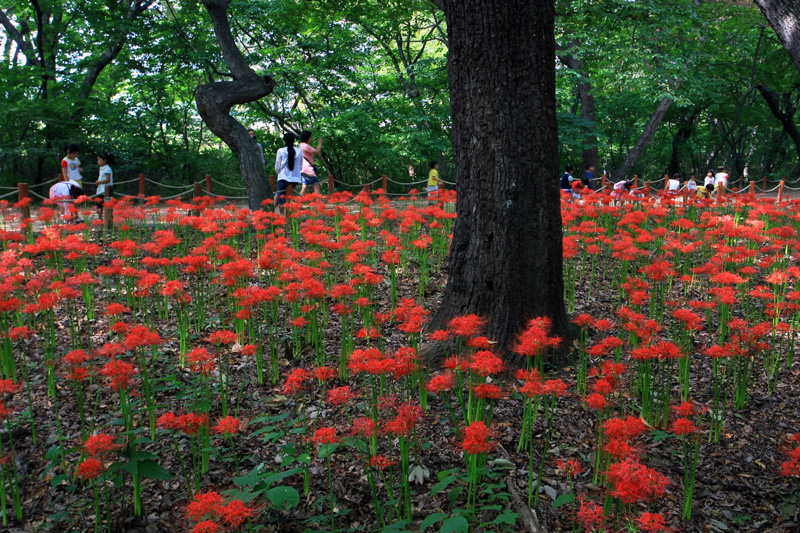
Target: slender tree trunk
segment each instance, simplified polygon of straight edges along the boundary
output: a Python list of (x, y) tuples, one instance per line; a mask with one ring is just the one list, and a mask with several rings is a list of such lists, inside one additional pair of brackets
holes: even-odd
[[(581, 77), (576, 86), (578, 99), (581, 109), (581, 119), (596, 125), (596, 118), (595, 113), (596, 107), (590, 81), (583, 77), (583, 62), (568, 54), (558, 56), (560, 61), (564, 63), (567, 67), (573, 70)], [(589, 164), (599, 170), (599, 152), (596, 135), (590, 133), (585, 137), (583, 142), (584, 146), (582, 157), (583, 164)], [(581, 44), (577, 41), (572, 41), (571, 46), (575, 47)]]
[(612, 175), (615, 181), (627, 179), (634, 166), (643, 154), (650, 143), (663, 120), (672, 103), (672, 98), (668, 96), (663, 98), (657, 107), (636, 143), (628, 152), (620, 166)]
[(681, 117), (679, 123), (679, 128), (676, 134), (673, 138), (673, 148), (671, 158), (668, 167), (668, 172), (670, 176), (681, 172), (681, 163), (683, 154), (683, 150), (693, 131), (693, 125), (697, 114), (693, 109)]
[(506, 351), (529, 319), (539, 316), (551, 317), (556, 335), (568, 336), (568, 323), (563, 301), (562, 236), (559, 190), (553, 176), (558, 175), (557, 159), (553, 157), (558, 148), (555, 93), (554, 6), (552, 0), (536, 2), (525, 0), (449, 0), (446, 9), (449, 49), (449, 69), (453, 143), (457, 197), (457, 218), (449, 257), (448, 280), (441, 304), (432, 321), (431, 328), (441, 327), (453, 316), (475, 313), (488, 318), (486, 336), (497, 341), (498, 351)]
[(259, 76), (249, 66), (237, 46), (231, 31), (227, 16), (227, 9), (231, 0), (202, 0), (212, 19), (215, 35), (226, 63), (233, 75), (233, 81), (212, 82), (198, 87), (195, 95), (198, 111), (208, 128), (230, 147), (240, 164), (241, 174), (247, 188), (248, 201), (250, 209), (259, 209), (264, 200), (271, 198), (271, 191), (257, 142), (249, 136), (245, 127), (230, 115), (230, 111), (233, 106), (256, 101), (273, 92), (274, 82), (270, 76)]
[(795, 0), (755, 0), (768, 22), (780, 39), (797, 69), (800, 70), (800, 4)]

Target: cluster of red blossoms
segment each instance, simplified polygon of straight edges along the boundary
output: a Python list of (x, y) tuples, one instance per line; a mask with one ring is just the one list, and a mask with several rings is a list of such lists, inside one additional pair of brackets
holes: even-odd
[(257, 510), (244, 504), (241, 500), (231, 500), (226, 503), (218, 492), (201, 492), (196, 495), (193, 500), (187, 507), (187, 515), (190, 521), (196, 523), (191, 533), (215, 533), (223, 528), (237, 528), (241, 526), (254, 516)]

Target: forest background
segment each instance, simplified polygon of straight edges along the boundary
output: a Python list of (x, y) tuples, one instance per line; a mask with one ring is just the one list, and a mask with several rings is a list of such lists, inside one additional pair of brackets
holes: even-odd
[[(800, 74), (754, 2), (736, 1), (668, 0), (560, 0), (556, 1), (557, 81), (560, 165), (590, 163), (618, 178), (635, 174), (654, 181), (666, 173), (701, 176), (711, 167), (726, 166), (733, 179), (796, 176), (800, 157), (800, 134), (793, 118), (800, 103)], [(151, 0), (99, 1), (6, 0), (0, 8), (0, 184), (41, 183), (57, 177), (65, 143), (80, 143), (85, 177), (96, 174), (95, 154), (109, 150), (117, 156), (116, 181), (142, 174), (166, 184), (192, 183), (207, 173), (226, 183), (241, 185), (238, 164), (228, 148), (207, 129), (197, 113), (193, 93), (200, 84), (229, 79), (208, 16), (200, 2)], [(271, 75), (277, 83), (272, 94), (258, 102), (233, 109), (235, 118), (256, 130), (266, 153), (268, 173), (283, 132), (307, 129), (324, 138), (323, 166), (343, 184), (368, 183), (384, 174), (396, 182), (409, 183), (426, 177), (429, 160), (439, 160), (442, 177), (453, 180), (447, 64), (448, 43), (443, 13), (429, 0), (331, 0), (323, 2), (296, 0), (234, 0), (228, 12), (239, 46), (256, 72)]]

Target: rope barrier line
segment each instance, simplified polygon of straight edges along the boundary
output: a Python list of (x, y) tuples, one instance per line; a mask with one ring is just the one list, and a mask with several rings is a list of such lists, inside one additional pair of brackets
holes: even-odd
[(0, 198), (1, 199), (17, 194), (17, 192), (15, 189), (14, 191), (1, 195)]
[(226, 187), (230, 189), (237, 190), (242, 190), (246, 191), (248, 189), (245, 187), (238, 187), (227, 184), (223, 182), (221, 182), (213, 178), (211, 178), (211, 182), (218, 184), (218, 185)]
[(248, 199), (248, 197), (246, 196), (226, 196), (218, 194), (208, 191), (204, 189), (203, 192), (206, 194), (208, 194), (218, 198), (229, 199)]
[(37, 197), (43, 200), (46, 200), (47, 198), (34, 192), (30, 190), (28, 191), (30, 195)]
[(398, 185), (408, 186), (421, 184), (423, 183), (427, 183), (428, 180), (423, 180), (412, 182), (399, 182), (390, 178), (387, 175), (387, 181), (391, 182)]
[(134, 179), (118, 182), (111, 183), (110, 185), (114, 186), (123, 185), (136, 182), (140, 181), (138, 179), (138, 178), (134, 178)]
[(10, 190), (17, 191), (18, 189), (18, 187), (0, 186), (0, 189)]
[[(170, 189), (181, 189), (185, 187), (187, 185), (177, 185), (179, 186), (170, 185), (158, 182), (155, 181), (145, 177), (145, 181), (152, 183), (158, 186)], [(200, 183), (204, 183), (202, 182), (197, 182)], [(134, 181), (138, 181), (138, 178), (137, 180)]]

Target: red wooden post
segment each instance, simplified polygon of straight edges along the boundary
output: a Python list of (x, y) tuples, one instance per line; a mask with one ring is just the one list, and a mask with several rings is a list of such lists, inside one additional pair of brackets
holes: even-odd
[(205, 179), (206, 191), (209, 193), (213, 193), (212, 181), (211, 180), (211, 175), (205, 175)]
[(750, 180), (749, 185), (749, 195), (751, 196), (755, 196), (755, 182), (754, 180)]
[(605, 170), (602, 175), (601, 188), (606, 186), (607, 182), (607, 176)]
[[(18, 183), (18, 201), (21, 202), (25, 199), (29, 197), (29, 191), (27, 183)], [(25, 205), (19, 209), (23, 220), (30, 218), (30, 210), (29, 206)]]
[(287, 187), (285, 195), (287, 199), (293, 195), (294, 189), (294, 184), (290, 183), (286, 185), (288, 186)]
[(363, 191), (367, 193), (370, 193), (370, 184), (364, 184), (363, 187)]
[(334, 193), (334, 176), (330, 174), (328, 176), (329, 196), (333, 195)]
[(103, 221), (105, 229), (111, 229), (113, 226), (113, 216), (112, 209), (108, 207), (108, 203), (113, 196), (113, 185), (106, 185), (104, 192)]
[(785, 178), (786, 177), (782, 178), (779, 184), (777, 199), (777, 203), (781, 201), (785, 183)]
[(384, 193), (385, 194), (387, 190), (387, 175), (384, 174), (381, 176), (382, 180), (382, 186)]
[(664, 177), (664, 191), (667, 191), (669, 187), (669, 181), (670, 179), (668, 174), (665, 174)]
[(271, 186), (271, 190), (274, 191), (276, 191), (276, 186), (275, 175), (271, 174), (270, 173), (269, 178), (268, 177)]
[(766, 190), (767, 186), (767, 176), (763, 176), (762, 187), (762, 189)]
[(644, 185), (644, 193), (646, 196), (650, 196), (651, 192), (650, 191), (650, 182), (648, 181), (646, 181)]
[(142, 197), (146, 196), (145, 195), (145, 174), (142, 173), (138, 175), (139, 181), (139, 190), (138, 195)]

